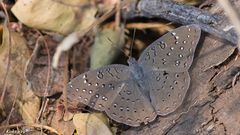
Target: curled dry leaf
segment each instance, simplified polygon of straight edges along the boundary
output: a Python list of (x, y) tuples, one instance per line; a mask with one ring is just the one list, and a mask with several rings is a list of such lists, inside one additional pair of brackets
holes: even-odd
[(86, 28), (90, 25), (91, 25), (94, 20), (95, 22), (95, 18), (94, 15), (96, 14), (97, 10), (96, 8), (92, 6), (88, 8), (82, 8), (83, 6), (90, 5), (90, 1), (78, 0), (64, 0), (60, 1), (50, 0), (20, 0), (22, 1), (17, 1), (16, 3), (11, 10), (12, 10), (13, 14), (23, 23), (28, 26), (40, 29), (48, 30), (58, 32), (62, 34), (68, 34), (74, 31), (81, 30)]
[(72, 119), (74, 115), (73, 113), (66, 111), (64, 114), (63, 120), (66, 121), (68, 121)]
[(95, 42), (92, 48), (91, 53), (91, 62), (90, 67), (91, 69), (95, 69), (101, 67), (105, 65), (111, 64), (116, 57), (119, 53), (120, 50), (124, 44), (124, 32), (120, 29), (114, 30), (105, 28), (96, 35)]
[(78, 113), (80, 114), (75, 114), (73, 118), (73, 122), (76, 128), (78, 135), (112, 135), (112, 133), (109, 128), (108, 129), (106, 117), (102, 114), (98, 113), (88, 114), (90, 113)]
[[(20, 115), (22, 115), (24, 122), (28, 123), (32, 123), (34, 122), (34, 118), (36, 118), (40, 104), (40, 100), (36, 97), (34, 95), (30, 94), (31, 92), (27, 87), (24, 78), (24, 74), (23, 74), (25, 66), (27, 60), (30, 55), (29, 50), (26, 45), (26, 41), (25, 40), (19, 33), (10, 31), (7, 27), (3, 26), (3, 28), (1, 32), (2, 38), (2, 43), (0, 47), (0, 62), (1, 60), (0, 67), (0, 76), (2, 77), (0, 80), (1, 84), (0, 88), (1, 90), (0, 92), (2, 95), (3, 91), (3, 79), (7, 72), (9, 73), (8, 74), (6, 82), (5, 81), (6, 87), (6, 91), (4, 101), (4, 106), (5, 106), (4, 110), (11, 110), (14, 101), (18, 101), (17, 102), (19, 106), (19, 110), (21, 110)], [(8, 61), (10, 57), (10, 66), (8, 72), (7, 70), (8, 68)], [(17, 119), (16, 118), (15, 114), (9, 118)], [(11, 51), (9, 55), (9, 50), (11, 47)], [(9, 111), (7, 111), (7, 116), (9, 115)], [(16, 105), (15, 108), (17, 108)]]
[[(10, 84), (14, 84), (14, 81), (21, 79), (23, 79), (23, 73), (25, 66), (26, 63), (30, 55), (30, 52), (27, 46), (26, 47), (26, 42), (25, 40), (19, 33), (15, 32), (11, 32), (5, 27), (3, 27), (3, 32), (2, 43), (0, 47), (0, 59), (1, 61), (0, 66), (0, 70), (3, 72), (0, 72), (0, 76), (4, 76), (6, 72), (8, 63), (9, 51), (9, 47), (11, 47), (11, 52), (10, 57), (11, 65), (9, 71), (9, 78)], [(11, 46), (9, 40), (9, 39), (11, 39)]]
[[(64, 119), (62, 116), (63, 113), (62, 110), (57, 109), (53, 116), (51, 120), (51, 127), (55, 129), (59, 132), (63, 134), (64, 135), (72, 135), (74, 132), (75, 128), (74, 127), (74, 123), (73, 125), (72, 121), (70, 121), (68, 120), (72, 118), (72, 114), (70, 113), (67, 114), (67, 117), (64, 113)], [(61, 119), (63, 118), (64, 120)]]
[[(38, 42), (37, 42), (30, 58), (29, 59), (25, 69), (25, 77), (31, 87), (34, 94), (40, 97), (45, 96), (49, 96), (62, 92), (63, 85), (64, 79), (64, 72), (60, 72), (63, 70), (63, 67), (60, 68), (56, 70), (51, 70), (51, 68), (48, 64), (44, 64), (44, 62), (48, 62), (49, 59), (52, 59), (51, 56), (44, 56), (39, 52), (41, 52), (43, 48), (41, 45), (46, 43), (46, 44), (49, 48), (49, 45), (45, 38), (44, 40), (42, 37), (42, 40), (38, 40)], [(39, 65), (37, 62), (37, 61), (41, 63)], [(63, 61), (65, 60), (63, 59), (62, 59)], [(43, 41), (45, 40), (46, 42)]]

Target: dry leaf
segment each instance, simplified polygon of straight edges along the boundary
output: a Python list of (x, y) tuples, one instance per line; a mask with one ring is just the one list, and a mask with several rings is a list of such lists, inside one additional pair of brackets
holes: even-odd
[(95, 19), (94, 15), (96, 14), (97, 10), (95, 7), (82, 8), (81, 6), (83, 6), (89, 4), (89, 1), (77, 0), (64, 0), (57, 2), (59, 1), (49, 0), (20, 0), (15, 3), (15, 4), (12, 9), (11, 9), (14, 15), (23, 23), (28, 26), (40, 29), (54, 31), (54, 32), (58, 32), (62, 34), (68, 34), (74, 31), (85, 29), (95, 21)]
[(121, 29), (117, 30), (108, 29), (106, 28), (101, 31), (96, 35), (95, 42), (92, 48), (91, 55), (91, 62), (90, 67), (91, 69), (95, 69), (101, 67), (105, 65), (111, 64), (116, 57), (119, 53), (120, 50), (123, 45), (124, 41), (124, 34), (122, 30)]
[[(0, 62), (1, 60), (0, 67), (0, 77), (1, 75), (0, 84), (0, 93), (2, 93), (3, 88), (2, 83), (3, 85), (3, 80), (8, 68), (8, 62), (10, 57), (10, 65), (6, 82), (5, 81), (6, 87), (6, 91), (4, 100), (4, 104), (1, 104), (1, 109), (6, 110), (11, 110), (14, 101), (15, 101), (22, 95), (19, 93), (22, 93), (23, 85), (25, 83), (24, 76), (23, 72), (24, 72), (25, 65), (29, 56), (30, 56), (29, 50), (27, 46), (26, 47), (26, 42), (25, 40), (19, 33), (15, 32), (9, 31), (7, 27), (3, 26), (1, 26), (1, 33), (2, 37), (1, 40), (2, 42), (0, 48)], [(16, 116), (12, 116), (13, 119), (17, 119)], [(11, 52), (9, 55), (9, 50), (11, 47)], [(11, 43), (10, 41), (11, 38)]]
[(68, 121), (72, 119), (74, 115), (73, 113), (66, 111), (64, 114), (63, 120), (66, 121)]
[[(11, 32), (10, 35), (9, 35), (9, 31), (5, 26), (3, 29), (3, 35), (2, 39), (3, 41), (0, 47), (0, 59), (1, 61), (0, 66), (0, 70), (3, 72), (0, 72), (0, 76), (4, 76), (6, 72), (5, 71), (7, 70), (8, 56), (9, 47), (11, 47), (11, 52), (10, 57), (11, 61), (10, 72), (9, 76), (11, 81), (14, 82), (17, 80), (22, 79), (23, 79), (23, 73), (25, 66), (26, 63), (30, 55), (30, 52), (27, 46), (26, 47), (26, 42), (25, 40), (19, 33), (15, 32)], [(11, 37), (11, 44), (10, 46), (9, 40), (9, 36)], [(19, 78), (15, 78), (17, 77), (21, 77)], [(13, 82), (12, 84), (14, 84)]]
[(23, 82), (22, 100), (18, 101), (19, 109), (19, 111), (25, 123), (35, 123), (36, 119), (37, 118), (40, 106), (40, 98), (39, 98), (33, 94), (33, 93), (29, 88), (28, 90), (28, 86), (24, 83)]
[[(17, 100), (16, 95), (18, 94), (17, 98), (21, 98), (17, 102), (19, 106), (19, 110), (22, 117), (25, 123), (34, 123), (39, 110), (40, 104), (40, 99), (34, 95), (27, 85), (24, 79), (23, 73), (24, 71), (25, 65), (30, 55), (29, 50), (26, 45), (26, 41), (25, 40), (19, 33), (15, 32), (10, 32), (5, 26), (3, 29), (3, 42), (0, 49), (0, 60), (2, 61), (0, 66), (0, 70), (2, 71), (6, 71), (7, 67), (7, 62), (9, 54), (8, 53), (8, 47), (11, 47), (10, 61), (10, 67), (7, 82), (8, 86), (7, 92), (11, 94), (10, 99), (6, 99), (6, 100), (11, 101)], [(5, 75), (5, 72), (0, 72), (2, 73), (1, 77)], [(10, 45), (9, 38), (11, 39), (11, 43)]]
[(73, 122), (76, 128), (78, 135), (112, 135), (112, 133), (108, 127), (106, 123), (106, 117), (103, 117), (103, 115), (98, 113), (91, 114), (87, 113), (78, 113), (80, 114), (75, 114), (73, 118)]
[[(68, 121), (70, 120), (66, 121), (62, 120), (62, 112), (63, 114), (62, 110), (58, 110), (58, 108), (55, 114), (54, 114), (52, 119), (51, 122), (51, 127), (55, 129), (59, 132), (63, 134), (64, 135), (71, 135), (73, 134), (75, 129), (72, 121)], [(70, 118), (72, 114), (68, 113), (69, 118)], [(63, 116), (65, 117), (67, 116)], [(67, 118), (63, 118), (65, 119)]]

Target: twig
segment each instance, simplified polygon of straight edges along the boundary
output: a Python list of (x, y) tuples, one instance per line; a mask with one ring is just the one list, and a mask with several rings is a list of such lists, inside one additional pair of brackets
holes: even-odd
[[(67, 84), (69, 80), (68, 69), (69, 71), (68, 67), (69, 63), (69, 55), (67, 55), (65, 56), (66, 60), (65, 58), (64, 69), (64, 84)], [(68, 113), (68, 108), (67, 97), (68, 93), (67, 89), (67, 85), (64, 85), (63, 93), (63, 97), (64, 101), (63, 103), (66, 111), (64, 112)]]
[(129, 19), (138, 17), (151, 18), (159, 18), (169, 20), (169, 21), (185, 25), (190, 24), (198, 24), (201, 28), (202, 30), (222, 39), (224, 39), (234, 44), (238, 44), (238, 37), (236, 33), (231, 29), (227, 31), (222, 30), (226, 29), (230, 26), (226, 26), (227, 22), (225, 21), (227, 21), (226, 17), (218, 14), (212, 14), (206, 11), (196, 8), (192, 6), (180, 4), (173, 1), (165, 0), (141, 0), (138, 2), (133, 2), (130, 6), (128, 11), (124, 13), (124, 18)]
[[(232, 23), (235, 27), (236, 31), (238, 35), (239, 38), (240, 36), (240, 21), (237, 14), (234, 10), (229, 1), (227, 0), (218, 0), (218, 2), (224, 10), (228, 15), (228, 17), (231, 21)], [(240, 50), (240, 40), (238, 37), (238, 50)]]
[(116, 9), (117, 11), (115, 17), (115, 22), (116, 26), (115, 26), (117, 30), (120, 26), (121, 12), (121, 1), (117, 1), (116, 5)]
[(169, 31), (175, 28), (173, 28), (173, 27), (162, 23), (156, 22), (152, 22), (148, 23), (130, 23), (126, 24), (126, 28), (130, 29), (134, 28), (142, 30), (140, 29), (145, 29), (160, 28), (164, 30), (162, 31)]

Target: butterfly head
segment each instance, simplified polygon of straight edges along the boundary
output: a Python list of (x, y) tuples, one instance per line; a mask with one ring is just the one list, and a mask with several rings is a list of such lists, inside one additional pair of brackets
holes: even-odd
[(142, 79), (144, 75), (143, 74), (142, 68), (141, 68), (135, 58), (130, 57), (127, 62), (128, 62), (129, 66), (129, 68), (132, 74), (135, 79), (140, 80)]
[(127, 62), (129, 65), (130, 66), (138, 64), (137, 63), (136, 59), (132, 57), (129, 57), (129, 60), (128, 58)]

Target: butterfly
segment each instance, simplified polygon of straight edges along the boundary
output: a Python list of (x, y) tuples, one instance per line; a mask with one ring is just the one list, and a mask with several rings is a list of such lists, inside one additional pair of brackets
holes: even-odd
[(143, 123), (146, 124), (154, 120), (158, 115), (165, 116), (175, 111), (182, 103), (190, 84), (190, 77), (188, 71), (193, 61), (195, 50), (201, 35), (201, 30), (198, 25), (188, 25), (186, 26), (182, 26), (162, 36), (147, 47), (142, 53), (138, 60), (130, 57), (128, 60), (128, 66), (120, 64), (114, 64), (105, 66), (98, 69), (86, 72), (81, 74), (70, 81), (67, 86), (68, 94), (68, 100), (71, 102), (80, 102), (96, 110), (104, 112), (112, 119), (117, 122), (136, 127)]

